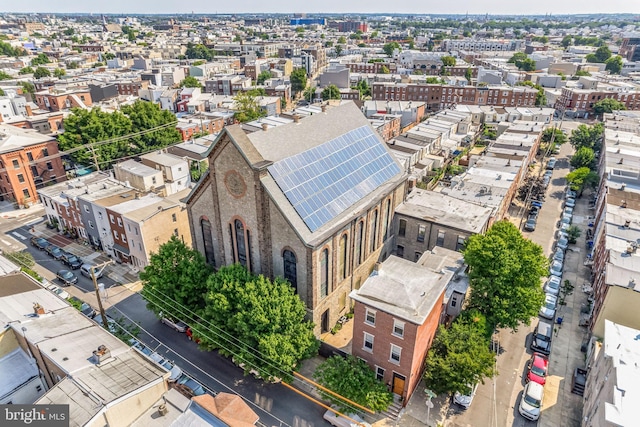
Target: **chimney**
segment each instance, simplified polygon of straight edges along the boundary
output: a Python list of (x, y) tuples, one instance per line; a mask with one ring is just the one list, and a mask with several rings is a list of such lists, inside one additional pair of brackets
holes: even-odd
[(624, 228), (628, 229), (629, 227), (630, 229), (630, 225), (631, 221), (629, 220), (625, 220)]
[(268, 124), (266, 123), (262, 123), (261, 126), (262, 126), (262, 130), (266, 132), (268, 129)]
[(43, 307), (38, 303), (34, 303), (33, 307), (35, 315), (44, 315), (45, 313), (45, 311)]
[(323, 104), (321, 107), (321, 110), (324, 114), (326, 111), (326, 105)]
[(135, 196), (134, 194), (135, 199), (140, 199), (140, 194), (139, 192), (135, 192)]
[[(294, 114), (293, 117), (293, 119), (295, 123), (299, 123), (300, 119), (300, 115), (296, 114)], [(325, 107), (323, 105), (323, 112)]]
[(110, 352), (110, 350), (104, 345), (100, 345), (97, 350), (93, 350), (93, 355), (96, 359), (96, 363), (99, 364), (103, 362), (111, 357)]

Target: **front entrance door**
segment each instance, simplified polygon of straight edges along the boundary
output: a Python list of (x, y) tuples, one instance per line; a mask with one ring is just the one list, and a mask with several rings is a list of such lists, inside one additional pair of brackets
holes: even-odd
[(329, 332), (329, 309), (328, 309), (322, 314), (321, 321), (321, 333), (324, 333)]
[(405, 377), (394, 372), (393, 377), (392, 392), (397, 395), (402, 396), (404, 395), (405, 382), (406, 378)]

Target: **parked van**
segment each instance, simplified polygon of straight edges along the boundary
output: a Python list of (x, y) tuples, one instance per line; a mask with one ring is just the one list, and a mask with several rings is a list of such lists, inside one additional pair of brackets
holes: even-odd
[[(81, 275), (91, 278), (91, 268), (95, 266), (92, 264), (84, 263), (80, 268)], [(95, 269), (95, 271), (94, 271), (96, 279), (100, 279), (102, 277), (103, 273), (103, 269)]]
[(531, 346), (532, 350), (546, 355), (550, 354), (551, 343), (553, 331), (553, 324), (540, 320), (534, 331)]

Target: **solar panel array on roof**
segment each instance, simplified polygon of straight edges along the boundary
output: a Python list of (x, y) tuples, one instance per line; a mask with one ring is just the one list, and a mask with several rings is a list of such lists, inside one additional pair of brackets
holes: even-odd
[(334, 139), (301, 153), (276, 162), (268, 168), (272, 177), (308, 227), (313, 232), (373, 191), (386, 181), (402, 171), (370, 127), (364, 126), (348, 132)]

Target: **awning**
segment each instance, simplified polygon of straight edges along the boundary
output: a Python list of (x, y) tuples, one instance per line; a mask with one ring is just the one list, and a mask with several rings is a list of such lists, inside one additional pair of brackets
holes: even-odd
[(127, 256), (130, 256), (129, 249), (118, 244), (114, 243), (113, 245), (113, 249)]

